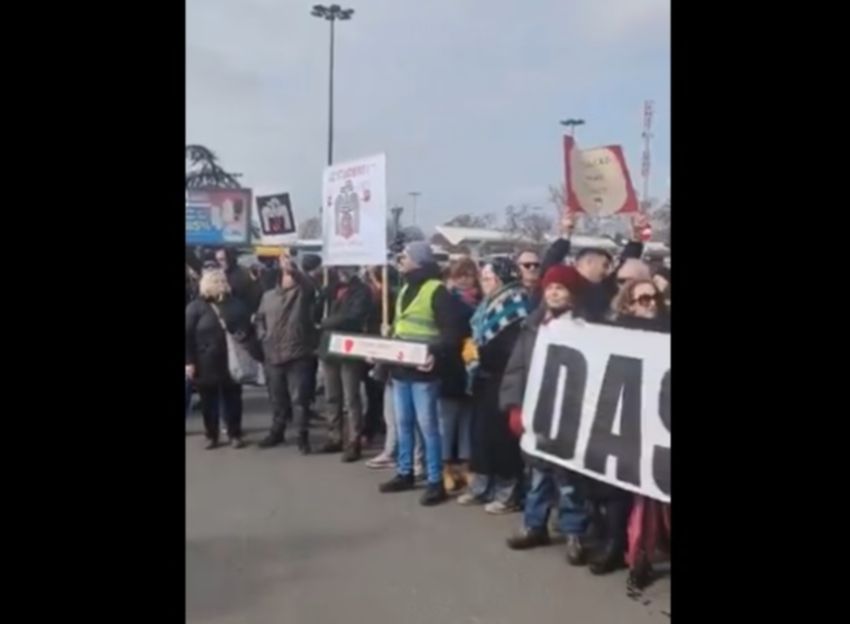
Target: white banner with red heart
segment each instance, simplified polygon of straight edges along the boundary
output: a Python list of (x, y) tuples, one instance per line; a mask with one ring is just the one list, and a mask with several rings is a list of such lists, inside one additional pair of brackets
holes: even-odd
[(334, 355), (364, 359), (370, 359), (380, 362), (391, 363), (399, 365), (416, 367), (425, 365), (428, 357), (428, 344), (352, 334), (332, 333), (328, 345), (328, 352)]

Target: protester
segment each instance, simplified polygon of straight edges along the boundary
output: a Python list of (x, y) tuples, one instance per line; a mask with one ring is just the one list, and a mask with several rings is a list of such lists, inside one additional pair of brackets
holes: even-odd
[(519, 268), (521, 285), (523, 286), (530, 297), (538, 291), (541, 273), (541, 260), (539, 254), (533, 250), (522, 250), (516, 257), (516, 264)]
[[(372, 409), (372, 400), (369, 395), (377, 386), (382, 392), (381, 404), (375, 403), (375, 410), (380, 405), (382, 411), (385, 436), (383, 450), (364, 464), (369, 468), (376, 469), (395, 468), (398, 446), (397, 429), (393, 395), (392, 381), (389, 376), (389, 367), (385, 364), (374, 364), (368, 374), (366, 391), (369, 404), (367, 412)], [(388, 280), (389, 294), (388, 319), (389, 327), (381, 327), (380, 309), (375, 309), (372, 318), (367, 324), (369, 334), (390, 334), (396, 305), (397, 292), (394, 286), (398, 281), (398, 272), (394, 267), (388, 266)], [(425, 474), (424, 459), (424, 446), (421, 432), (417, 424), (415, 428), (414, 470), (415, 479), (423, 478)], [(368, 274), (375, 302), (380, 302), (382, 298), (383, 280), (381, 274), (381, 267), (372, 267)], [(370, 390), (369, 383), (374, 384)]]
[(671, 302), (671, 272), (669, 268), (664, 266), (661, 266), (654, 270), (652, 280), (664, 299), (665, 307), (669, 310)]
[(242, 387), (231, 378), (229, 370), (226, 331), (245, 346), (259, 361), (263, 358), (250, 321), (250, 315), (241, 301), (232, 296), (225, 274), (220, 270), (206, 270), (201, 277), (199, 289), (200, 296), (187, 306), (185, 316), (185, 337), (186, 377), (193, 382), (200, 396), (208, 449), (216, 448), (219, 444), (219, 418), (221, 407), (224, 411), (227, 433), (233, 448), (242, 448)]
[[(318, 328), (324, 315), (325, 292), (323, 286), (323, 273), (321, 257), (315, 254), (308, 253), (303, 255), (301, 259), (301, 266), (302, 270), (312, 281), (316, 288), (314, 292), (313, 311), (312, 317), (315, 325)], [(309, 396), (311, 406), (310, 415), (310, 419), (317, 418), (313, 410), (312, 406), (316, 399), (317, 389), (317, 380), (319, 372), (319, 358), (315, 355), (312, 359), (312, 369), (310, 377)]]
[[(362, 434), (364, 445), (369, 445), (378, 436), (387, 432), (384, 423), (385, 410), (384, 405), (384, 396), (386, 385), (386, 368), (381, 366), (369, 365), (364, 385), (367, 403)], [(383, 313), (383, 271), (381, 266), (374, 266), (369, 268), (365, 273), (366, 282), (369, 287), (372, 298), (372, 303), (369, 316), (366, 323), (366, 334), (378, 336), (382, 335)], [(389, 326), (392, 321), (392, 312), (395, 295), (395, 289), (391, 286), (398, 280), (397, 272), (392, 266), (387, 268), (389, 280), (388, 307), (389, 318), (385, 320)]]
[[(656, 544), (669, 543), (670, 519), (670, 505), (631, 493), (601, 482), (594, 482), (593, 498), (605, 508), (605, 526), (608, 539), (597, 560), (591, 563), (591, 570), (601, 574), (612, 571), (624, 565), (623, 551), (627, 551), (625, 562), (631, 568), (629, 583), (638, 588), (644, 587), (651, 580), (652, 572), (651, 560), (655, 553)], [(612, 305), (611, 323), (622, 327), (647, 331), (670, 332), (669, 317), (662, 294), (650, 278), (626, 281)]]
[(467, 344), (463, 355), (472, 376), (473, 420), (472, 426), (471, 481), (467, 491), (457, 501), (462, 504), (485, 504), (485, 511), (494, 514), (508, 513), (519, 509), (523, 468), (518, 441), (510, 432), (507, 419), (499, 404), (499, 389), (504, 371), (519, 334), (521, 322), (529, 315), (530, 301), (527, 293), (521, 284), (518, 267), (507, 258), (497, 258), (485, 265), (481, 273), (481, 285), (484, 297), (471, 319), (472, 342)]
[(199, 276), (195, 270), (187, 263), (186, 265), (185, 294), (185, 305), (187, 305), (198, 296), (198, 288)]
[(249, 271), (237, 263), (235, 250), (231, 248), (221, 248), (215, 251), (215, 259), (219, 266), (225, 273), (233, 297), (241, 301), (252, 315), (257, 311), (262, 294), (262, 287), (251, 275)]
[[(442, 368), (440, 394), (438, 409), (443, 452), (444, 486), (450, 494), (468, 486), (471, 447), (472, 402), (466, 390), (467, 386), (465, 367), (460, 351), (454, 351), (446, 356)], [(450, 263), (446, 285), (458, 307), (459, 320), (463, 323), (463, 338), (468, 338), (470, 331), (469, 320), (482, 299), (478, 280), (478, 268), (474, 261), (467, 257)]]
[[(343, 452), (342, 461), (351, 463), (361, 458), (361, 437), (363, 414), (360, 385), (365, 376), (365, 363), (358, 360), (341, 358), (325, 352), (322, 357), (325, 382), (325, 392), (328, 426), (328, 439), (321, 451), (325, 453)], [(336, 267), (332, 275), (333, 281), (328, 289), (329, 315), (319, 324), (325, 335), (322, 343), (328, 342), (330, 332), (340, 332), (359, 334), (364, 333), (371, 306), (371, 293), (358, 275), (355, 267)]]
[[(559, 530), (566, 538), (567, 561), (572, 565), (582, 565), (587, 560), (583, 540), (589, 524), (583, 493), (585, 479), (576, 473), (527, 455), (526, 460), (531, 467), (531, 484), (526, 496), (523, 514), (523, 525), (518, 534), (507, 540), (510, 549), (520, 550), (550, 544), (547, 520), (552, 506), (557, 506)], [(520, 335), (507, 366), (500, 390), (500, 406), (510, 413), (510, 428), (518, 436), (522, 433), (521, 411), (535, 343), (540, 326), (560, 317), (569, 315), (585, 281), (574, 267), (559, 264), (549, 268), (543, 278), (543, 304), (523, 323)]]
[(273, 408), (273, 422), (269, 435), (258, 444), (262, 448), (269, 448), (284, 443), (287, 422), (292, 419), (296, 428), (298, 449), (305, 455), (311, 450), (308, 432), (308, 420), (311, 398), (310, 394), (314, 355), (317, 344), (317, 333), (312, 318), (316, 287), (310, 278), (300, 271), (294, 261), (287, 257), (282, 257), (280, 261), (282, 273), (280, 285), (264, 294), (256, 318), (257, 330), (265, 351), (266, 377)]
[(399, 267), (404, 276), (404, 284), (397, 298), (392, 336), (399, 339), (426, 342), (429, 346), (428, 362), (418, 369), (395, 365), (390, 370), (398, 431), (398, 459), (395, 478), (379, 486), (381, 492), (398, 492), (414, 488), (413, 459), (415, 423), (419, 425), (424, 440), (427, 475), (426, 490), (420, 502), (424, 505), (435, 505), (447, 499), (442, 479), (442, 445), (438, 421), (437, 406), (441, 365), (447, 355), (460, 349), (462, 330), (457, 306), (448, 291), (439, 279), (440, 273), (429, 244), (423, 241), (408, 243), (399, 258)]

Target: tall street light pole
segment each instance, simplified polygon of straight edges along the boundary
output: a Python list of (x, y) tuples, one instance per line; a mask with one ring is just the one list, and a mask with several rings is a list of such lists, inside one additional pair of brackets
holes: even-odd
[(417, 198), (423, 193), (416, 191), (412, 191), (408, 193), (412, 198), (413, 203), (412, 206), (412, 219), (414, 226), (416, 223), (416, 218), (417, 214), (416, 210), (417, 204)]
[(570, 118), (565, 120), (560, 121), (560, 124), (570, 128), (570, 136), (574, 138), (575, 130), (576, 126), (581, 126), (586, 124), (585, 120), (579, 119)]
[(330, 22), (330, 49), (329, 72), (329, 96), (328, 119), (328, 148), (327, 163), (329, 167), (333, 161), (333, 96), (334, 74), (334, 37), (335, 31), (334, 24), (336, 20), (349, 21), (354, 13), (354, 9), (343, 9), (339, 5), (335, 4), (327, 6), (317, 4), (313, 6), (311, 13), (314, 17), (324, 19)]

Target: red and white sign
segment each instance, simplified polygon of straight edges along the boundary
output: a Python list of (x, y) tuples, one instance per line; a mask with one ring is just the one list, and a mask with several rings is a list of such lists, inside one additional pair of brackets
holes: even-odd
[(328, 266), (356, 266), (385, 264), (387, 259), (386, 223), (387, 219), (386, 194), (386, 158), (384, 153), (367, 158), (333, 165), (325, 169), (323, 179), (323, 265)]
[(377, 361), (415, 367), (426, 365), (428, 356), (428, 348), (427, 344), (352, 334), (332, 333), (328, 345), (328, 352), (335, 355), (363, 359), (368, 358)]
[(639, 203), (627, 167), (621, 146), (607, 146), (582, 150), (577, 149), (574, 139), (569, 136), (564, 136), (565, 167), (567, 196), (567, 211), (572, 212), (583, 212), (592, 216), (610, 216), (618, 214), (635, 212), (639, 211)]

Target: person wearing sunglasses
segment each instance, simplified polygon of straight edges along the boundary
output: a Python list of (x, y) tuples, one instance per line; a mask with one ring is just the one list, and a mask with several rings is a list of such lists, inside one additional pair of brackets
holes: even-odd
[[(643, 527), (643, 517), (634, 519), (634, 513), (643, 514), (656, 508), (627, 491), (594, 479), (588, 489), (588, 496), (596, 510), (594, 521), (600, 522), (605, 539), (590, 558), (589, 569), (594, 574), (607, 574), (632, 563), (646, 560), (634, 554), (646, 540), (639, 536), (642, 530), (635, 531), (635, 527)], [(661, 294), (650, 278), (626, 280), (613, 302), (607, 323), (626, 328), (647, 331), (670, 332), (669, 317)], [(632, 568), (632, 577), (638, 578), (638, 584), (646, 578), (646, 563), (640, 563)], [(669, 527), (669, 513), (667, 522)]]
[(519, 268), (520, 272), (521, 283), (528, 293), (534, 293), (538, 290), (541, 276), (541, 268), (542, 264), (539, 254), (533, 250), (523, 250), (518, 255), (516, 259), (516, 263)]
[(666, 332), (669, 332), (669, 314), (662, 294), (652, 280), (648, 277), (643, 279), (629, 279), (624, 282), (619, 293), (612, 304), (611, 320), (616, 324), (627, 328)]

